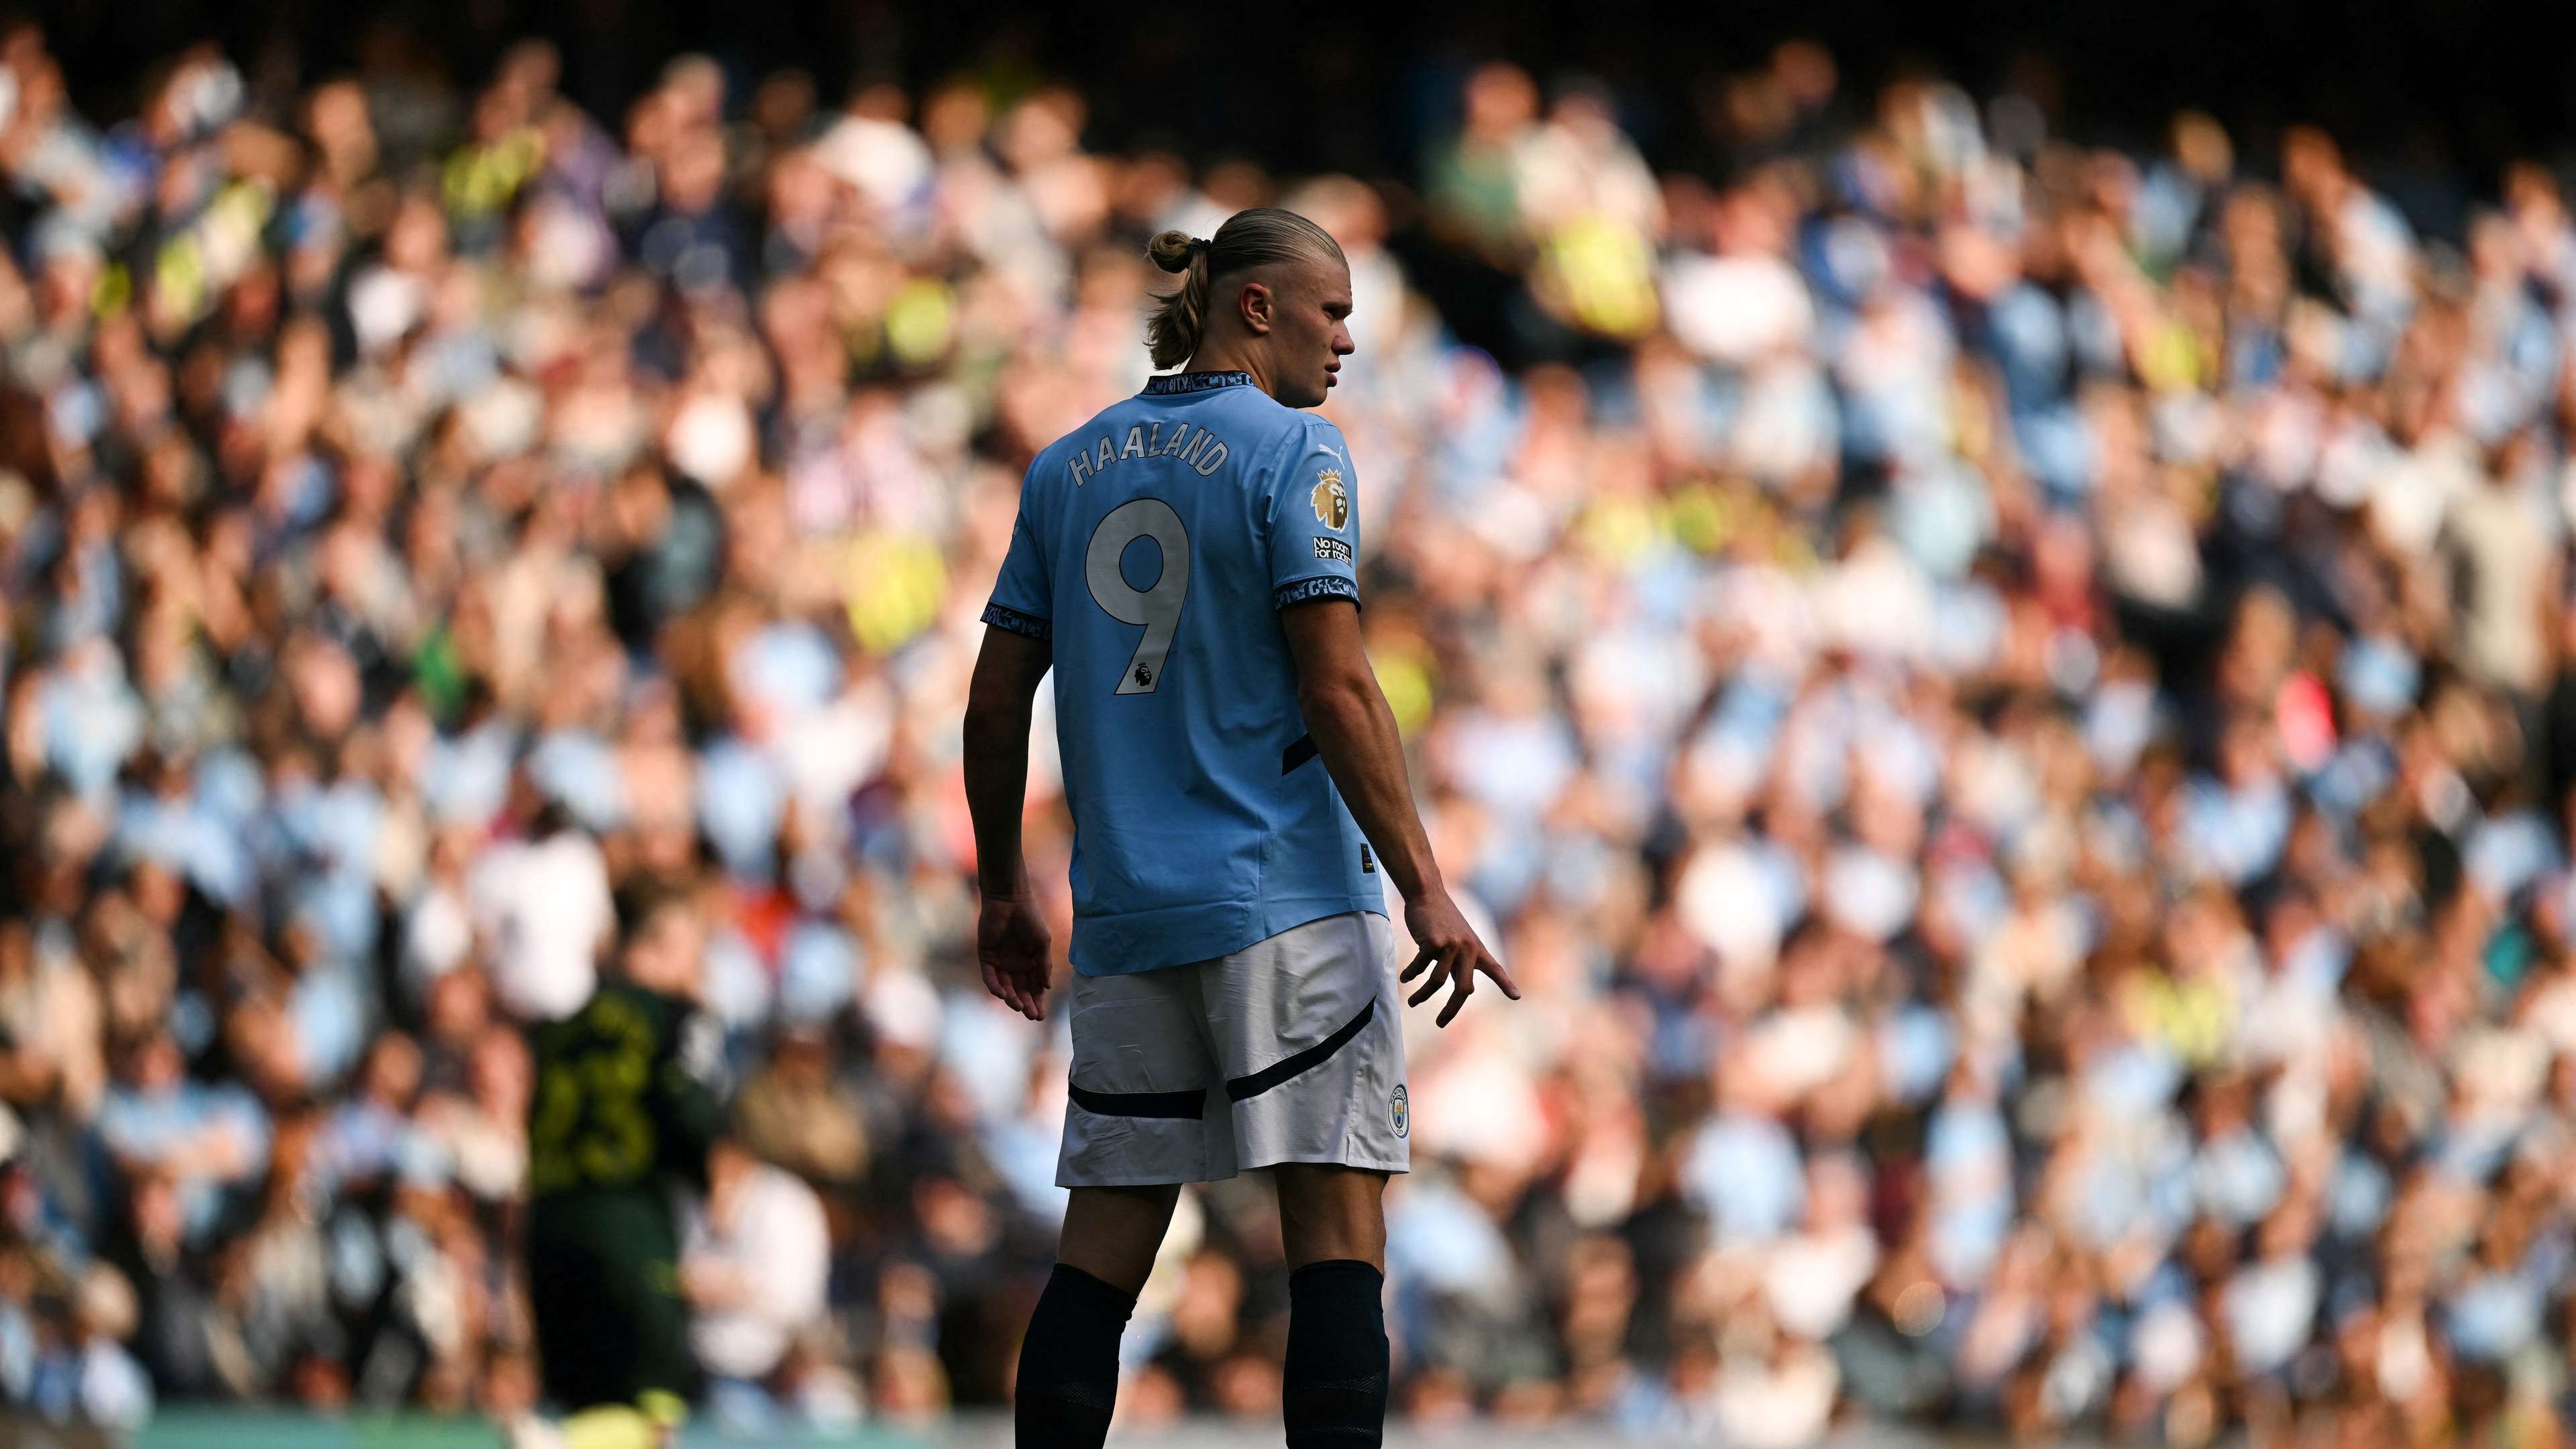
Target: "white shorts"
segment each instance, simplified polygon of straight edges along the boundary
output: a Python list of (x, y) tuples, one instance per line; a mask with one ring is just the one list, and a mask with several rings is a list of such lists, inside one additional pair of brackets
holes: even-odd
[(1387, 919), (1371, 913), (1351, 913), (1308, 922), (1223, 958), (1125, 975), (1075, 976), (1071, 994), (1071, 1085), (1056, 1181), (1061, 1186), (1132, 1186), (1222, 1180), (1244, 1170), (1288, 1162), (1326, 1163), (1396, 1172), (1408, 1171), (1409, 1102)]

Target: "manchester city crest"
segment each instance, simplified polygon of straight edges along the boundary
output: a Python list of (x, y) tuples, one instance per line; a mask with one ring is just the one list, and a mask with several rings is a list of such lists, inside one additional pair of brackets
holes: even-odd
[(1393, 1091), (1390, 1103), (1390, 1122), (1395, 1135), (1400, 1138), (1409, 1136), (1409, 1098), (1407, 1088), (1400, 1084)]

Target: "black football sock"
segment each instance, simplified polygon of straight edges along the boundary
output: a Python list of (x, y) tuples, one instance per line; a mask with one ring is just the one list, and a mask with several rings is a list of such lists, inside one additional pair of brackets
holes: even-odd
[(1134, 1297), (1077, 1268), (1058, 1263), (1034, 1311), (1019, 1357), (1014, 1413), (1018, 1449), (1100, 1449), (1108, 1432), (1117, 1388), (1119, 1341), (1136, 1304)]
[(1288, 1449), (1372, 1449), (1381, 1444), (1389, 1394), (1390, 1353), (1382, 1308), (1383, 1273), (1365, 1262), (1329, 1259), (1296, 1269), (1290, 1276), (1291, 1313), (1283, 1383), (1283, 1405)]

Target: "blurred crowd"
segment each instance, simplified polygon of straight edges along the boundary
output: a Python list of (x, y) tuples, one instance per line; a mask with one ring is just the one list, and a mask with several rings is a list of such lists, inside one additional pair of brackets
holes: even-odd
[[(1437, 851), (1530, 996), (1412, 1036), (1415, 1170), (1389, 1198), (1397, 1410), (1788, 1447), (1869, 1420), (2201, 1442), (2552, 1446), (2576, 1397), (2576, 872), (2576, 613), (2562, 565), (2576, 502), (2576, 225), (2547, 170), (2473, 179), (2457, 235), (2421, 230), (2320, 132), (2244, 138), (2197, 114), (2136, 153), (2086, 148), (2037, 100), (1915, 79), (1860, 96), (1803, 43), (1712, 78), (1690, 167), (1650, 167), (1609, 88), (1491, 65), (1462, 74), (1442, 140), (1366, 179), (1087, 151), (1083, 93), (1006, 74), (840, 96), (683, 57), (622, 117), (569, 105), (542, 44), (468, 79), (402, 63), (278, 92), (210, 49), (171, 57), (112, 126), (77, 115), (39, 28), (0, 41), (0, 1403), (119, 1425), (177, 1399), (529, 1412), (536, 1390), (522, 1269), (528, 1021), (569, 1011), (627, 948), (693, 951), (736, 1091), (683, 1274), (719, 1425), (896, 1422), (997, 1402), (1053, 1246), (1064, 1027), (1023, 1024), (977, 991), (957, 720), (1025, 462), (1144, 377), (1145, 236), (1275, 201), (1323, 222), (1351, 258), (1359, 349), (1329, 410), (1354, 448), (1369, 644), (1411, 746)], [(1275, 1414), (1286, 1287), (1266, 1191), (1249, 1178), (1190, 1193), (1127, 1340), (1126, 1419)], [(1042, 707), (1030, 862), (1064, 934), (1066, 832)], [(689, 929), (630, 944), (632, 902), (678, 890)]]

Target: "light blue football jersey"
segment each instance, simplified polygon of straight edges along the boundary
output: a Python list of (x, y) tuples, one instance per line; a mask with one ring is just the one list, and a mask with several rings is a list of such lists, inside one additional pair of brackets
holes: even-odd
[(1074, 821), (1072, 963), (1086, 975), (1131, 973), (1215, 958), (1323, 916), (1385, 909), (1376, 865), (1304, 726), (1279, 609), (1312, 599), (1357, 598), (1356, 478), (1341, 433), (1327, 421), (1274, 402), (1243, 371), (1164, 375), (1041, 452), (1026, 474), (1013, 538), (984, 618), (987, 624), (1052, 641), (1057, 726), (1065, 788)]

